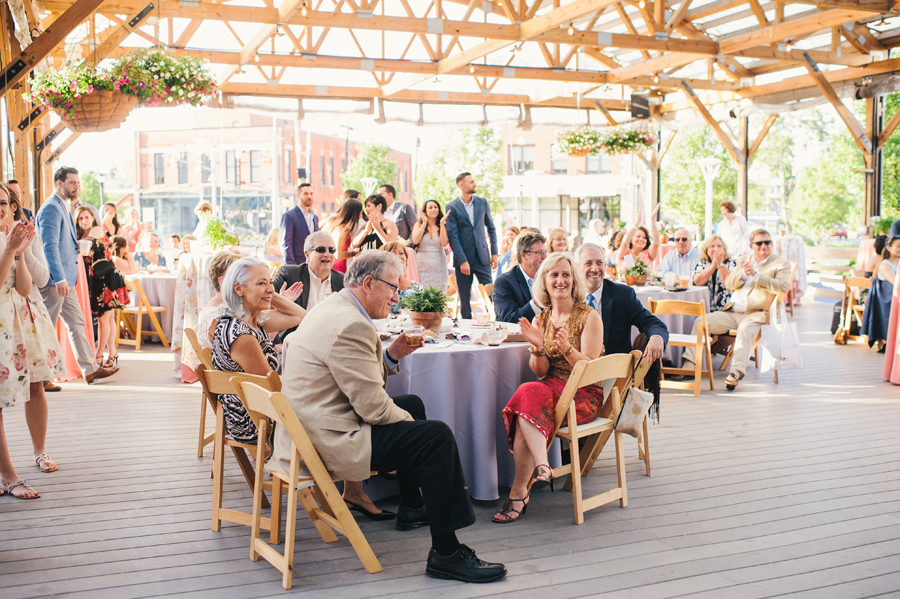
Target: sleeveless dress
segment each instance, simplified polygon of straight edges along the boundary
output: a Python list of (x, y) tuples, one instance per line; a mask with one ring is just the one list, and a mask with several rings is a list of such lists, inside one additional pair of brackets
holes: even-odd
[(107, 235), (102, 238), (93, 240), (90, 257), (90, 265), (86, 267), (88, 271), (91, 296), (91, 310), (93, 314), (98, 316), (113, 309), (120, 309), (129, 304), (129, 295), (125, 285), (124, 277), (112, 262), (112, 244)]
[[(64, 375), (66, 371), (54, 324), (34, 287), (29, 297), (23, 298), (15, 289), (15, 267), (14, 265), (0, 288), (0, 408), (7, 408), (26, 402), (30, 399), (29, 383), (47, 381)], [(6, 248), (6, 236), (0, 233), (0, 249)], [(36, 239), (26, 251), (26, 263), (32, 260), (27, 254), (33, 250)]]
[[(555, 426), (555, 409), (573, 368), (557, 349), (553, 341), (557, 331), (550, 321), (551, 310), (546, 309), (537, 316), (537, 320), (542, 326), (544, 333), (543, 347), (550, 363), (547, 375), (539, 381), (522, 383), (502, 411), (501, 416), (506, 432), (510, 453), (513, 449), (516, 417), (522, 418), (534, 425), (549, 441)], [(603, 401), (603, 389), (601, 383), (579, 389), (574, 396), (578, 424), (591, 423), (597, 416)], [(567, 322), (570, 344), (580, 351), (582, 333), (588, 317), (593, 309), (584, 304), (576, 303)]]
[[(277, 351), (260, 323), (255, 330), (241, 319), (228, 315), (223, 315), (218, 321), (214, 335), (212, 350), (212, 363), (215, 370), (233, 372), (244, 372), (241, 366), (231, 358), (230, 351), (232, 345), (241, 335), (252, 335), (259, 343), (270, 369), (275, 370), (278, 365)], [(226, 430), (236, 441), (255, 444), (258, 436), (257, 428), (236, 394), (223, 394), (218, 396), (221, 400)]]
[[(348, 266), (348, 259), (336, 259), (333, 266), (334, 270), (345, 274)], [(352, 241), (352, 235), (348, 233), (347, 238), (343, 248), (340, 249), (344, 252), (347, 251)]]
[(420, 241), (416, 253), (416, 261), (420, 284), (424, 288), (434, 287), (446, 293), (448, 285), (448, 278), (447, 257), (441, 244), (439, 235), (432, 238), (425, 233)]

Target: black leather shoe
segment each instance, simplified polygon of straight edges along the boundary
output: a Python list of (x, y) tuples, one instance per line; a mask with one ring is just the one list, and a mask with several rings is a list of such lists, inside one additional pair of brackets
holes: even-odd
[(472, 583), (487, 583), (499, 580), (506, 576), (507, 571), (504, 565), (499, 563), (488, 563), (478, 558), (473, 550), (465, 545), (460, 545), (456, 552), (448, 557), (441, 556), (434, 549), (430, 550), (427, 561), (426, 574), (435, 578), (455, 580)]
[(378, 513), (372, 513), (368, 511), (363, 507), (347, 500), (345, 502), (351, 511), (355, 511), (361, 513), (368, 519), (374, 521), (384, 521), (396, 518), (396, 514), (386, 510), (382, 510)]
[(429, 524), (427, 512), (424, 504), (421, 508), (415, 509), (411, 509), (405, 506), (401, 505), (398, 511), (397, 517), (396, 528), (402, 531), (412, 530)]

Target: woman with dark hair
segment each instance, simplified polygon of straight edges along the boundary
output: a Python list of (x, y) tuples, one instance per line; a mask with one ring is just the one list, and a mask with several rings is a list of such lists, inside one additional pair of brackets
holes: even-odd
[(364, 202), (364, 214), (363, 218), (368, 222), (356, 238), (354, 238), (350, 246), (360, 251), (370, 249), (379, 249), (385, 243), (398, 239), (399, 235), (397, 224), (383, 217), (387, 207), (385, 199), (378, 195), (370, 195)]
[(900, 262), (900, 237), (893, 236), (889, 238), (882, 253), (883, 259), (878, 266), (877, 273), (877, 277), (889, 283), (893, 284), (895, 280)]
[(113, 262), (117, 269), (123, 274), (133, 274), (137, 272), (138, 267), (134, 260), (133, 254), (128, 249), (128, 243), (125, 237), (119, 236), (113, 237)]
[(120, 234), (122, 227), (117, 216), (117, 209), (115, 203), (107, 202), (102, 207), (102, 227), (110, 239)]
[(649, 232), (645, 226), (637, 226), (632, 228), (625, 234), (618, 252), (618, 257), (616, 265), (618, 272), (622, 273), (626, 270), (625, 258), (630, 253), (635, 263), (640, 260), (649, 268), (658, 255), (660, 243), (660, 235), (655, 223), (660, 208), (658, 204), (650, 220), (654, 223)]
[(422, 287), (427, 288), (433, 287), (439, 289), (443, 292), (447, 292), (449, 277), (445, 248), (449, 245), (445, 224), (446, 218), (436, 200), (430, 199), (424, 203), (418, 220), (411, 233), (410, 242), (417, 255), (416, 259), (419, 281)]
[[(337, 231), (337, 253), (333, 269), (345, 274), (351, 259), (357, 255), (359, 250), (352, 247), (353, 236), (359, 225), (363, 210), (363, 204), (356, 198), (346, 197), (335, 217), (332, 234)], [(355, 190), (347, 190), (345, 196), (354, 191), (358, 195)]]
[(875, 237), (874, 242), (874, 254), (868, 258), (864, 266), (864, 270), (865, 276), (870, 278), (874, 276), (878, 269), (879, 265), (884, 258), (883, 253), (887, 240), (887, 235), (882, 234)]

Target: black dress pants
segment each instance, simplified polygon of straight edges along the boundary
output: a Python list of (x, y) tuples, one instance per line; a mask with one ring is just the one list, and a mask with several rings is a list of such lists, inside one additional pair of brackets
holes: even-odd
[(403, 505), (419, 507), (423, 498), (428, 515), (432, 535), (447, 534), (476, 522), (469, 496), (454, 435), (444, 422), (426, 420), (424, 407), (420, 398), (413, 394), (393, 397), (394, 403), (411, 414), (415, 420), (371, 427), (372, 456), (370, 469), (383, 472), (397, 471)]

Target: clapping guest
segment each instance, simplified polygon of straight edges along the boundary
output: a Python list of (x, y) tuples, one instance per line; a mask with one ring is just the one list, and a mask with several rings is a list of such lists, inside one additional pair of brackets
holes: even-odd
[[(256, 258), (242, 258), (228, 268), (221, 286), (222, 297), (225, 305), (224, 314), (219, 318), (214, 331), (212, 347), (212, 362), (215, 369), (230, 372), (244, 372), (263, 376), (278, 367), (278, 355), (268, 333), (299, 325), (306, 313), (305, 309), (276, 293), (269, 267), (262, 261)], [(256, 443), (257, 429), (237, 396), (230, 394), (220, 395), (227, 432), (238, 442)]]
[(120, 223), (117, 216), (117, 209), (115, 204), (107, 201), (102, 208), (102, 226), (104, 230), (109, 237), (111, 239), (120, 234), (120, 232), (123, 228)]
[(731, 298), (733, 292), (725, 286), (725, 280), (737, 264), (729, 255), (726, 247), (720, 235), (712, 235), (703, 242), (700, 251), (700, 260), (694, 269), (692, 278), (694, 285), (700, 286), (705, 285), (709, 288), (710, 297), (709, 308), (710, 312), (721, 310), (725, 307)]
[(160, 244), (158, 234), (148, 231), (141, 235), (139, 246), (139, 250), (135, 254), (135, 261), (141, 269), (153, 267), (158, 267), (162, 268), (166, 267), (166, 258), (159, 253)]
[(564, 252), (568, 251), (569, 244), (568, 239), (568, 232), (561, 228), (557, 227), (550, 230), (547, 240), (549, 248), (549, 252)]
[(363, 209), (362, 203), (354, 197), (348, 197), (348, 194), (355, 193), (358, 198), (359, 193), (354, 190), (349, 190), (344, 193), (345, 198), (333, 222), (332, 229), (332, 235), (337, 234), (337, 250), (336, 259), (333, 269), (339, 272), (345, 273), (351, 259), (358, 254), (358, 249), (351, 247), (352, 241), (360, 222)]
[(370, 249), (380, 249), (383, 244), (398, 239), (399, 235), (396, 224), (384, 217), (387, 206), (384, 197), (377, 195), (371, 195), (365, 200), (364, 207), (366, 224), (362, 231), (353, 240), (350, 247), (359, 251)]
[(617, 268), (618, 272), (623, 272), (627, 268), (625, 260), (626, 255), (631, 255), (635, 263), (639, 260), (649, 267), (656, 258), (658, 254), (658, 250), (660, 242), (659, 233), (654, 224), (649, 232), (645, 226), (638, 226), (631, 229), (627, 232), (618, 251)]
[(128, 222), (122, 228), (119, 234), (126, 238), (128, 245), (128, 250), (133, 253), (137, 245), (139, 236), (144, 229), (144, 225), (140, 221), (140, 214), (137, 207), (132, 207), (127, 211), (128, 217)]
[[(511, 523), (524, 514), (529, 501), (530, 490), (534, 484), (552, 483), (553, 472), (549, 465), (547, 451), (555, 426), (555, 408), (574, 366), (578, 361), (596, 359), (603, 354), (603, 324), (599, 313), (583, 303), (586, 296), (585, 283), (570, 253), (552, 253), (541, 265), (535, 277), (534, 300), (544, 309), (530, 322), (523, 317), (519, 321), (522, 333), (531, 344), (529, 366), (540, 380), (522, 384), (501, 413), (510, 450), (515, 458), (515, 476), (508, 499), (492, 521), (500, 523)], [(603, 387), (599, 383), (577, 390), (574, 399), (579, 424), (593, 422), (603, 402)]]
[(501, 256), (498, 262), (498, 266), (496, 276), (499, 276), (507, 270), (515, 254), (515, 241), (520, 232), (519, 228), (514, 226), (507, 226), (504, 232), (504, 236), (500, 239), (500, 246)]
[(134, 274), (138, 272), (138, 267), (134, 260), (133, 254), (128, 250), (127, 241), (124, 237), (120, 236), (113, 237), (113, 263), (122, 275)]
[(413, 227), (410, 240), (411, 246), (415, 249), (418, 274), (422, 286), (426, 288), (436, 288), (446, 293), (448, 286), (449, 278), (446, 249), (449, 243), (445, 226), (447, 217), (443, 213), (440, 206), (436, 200), (430, 199), (424, 203), (419, 219)]

